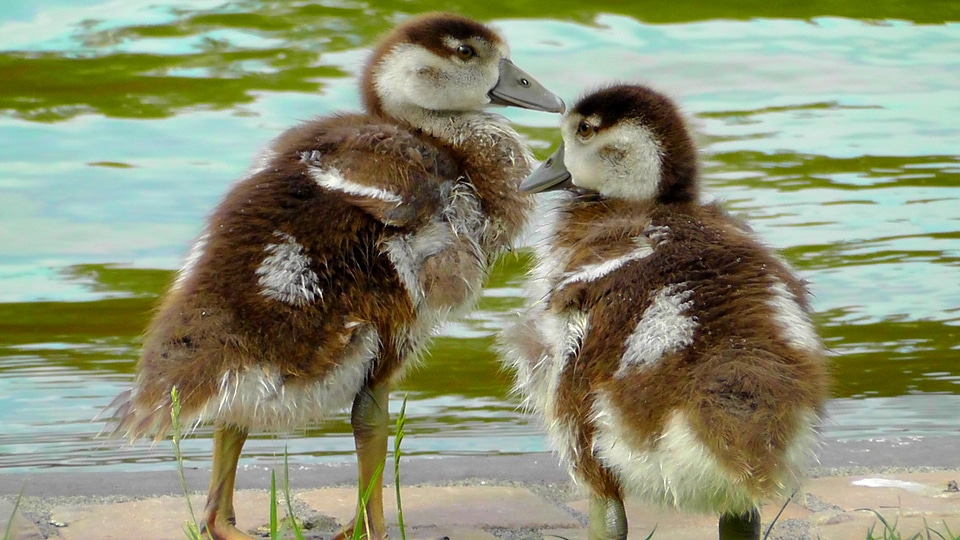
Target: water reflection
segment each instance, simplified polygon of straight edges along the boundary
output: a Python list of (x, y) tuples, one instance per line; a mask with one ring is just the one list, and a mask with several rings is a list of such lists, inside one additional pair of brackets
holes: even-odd
[(960, 184), (960, 158), (954, 155), (888, 156), (874, 156), (866, 155), (849, 158), (839, 158), (822, 155), (810, 155), (785, 152), (771, 154), (751, 151), (710, 154), (710, 163), (720, 171), (729, 170), (757, 171), (753, 174), (729, 179), (722, 176), (712, 183), (719, 187), (759, 187), (787, 192), (810, 189), (823, 189), (864, 192), (894, 188), (930, 188), (937, 187), (952, 188)]
[[(141, 332), (202, 220), (265, 142), (304, 117), (358, 107), (353, 77), (366, 56), (365, 46), (406, 14), (443, 7), (435, 2), (266, 1), (166, 0), (144, 4), (104, 0), (46, 1), (40, 4), (14, 3), (0, 17), (0, 293), (0, 469), (165, 467), (173, 458), (165, 444), (124, 447), (92, 438), (101, 426), (89, 420), (130, 381)], [(568, 100), (590, 86), (609, 79), (645, 80), (679, 97), (700, 138), (707, 192), (744, 217), (811, 281), (824, 338), (834, 352), (836, 384), (826, 436), (851, 439), (895, 435), (923, 436), (959, 433), (960, 370), (953, 361), (960, 347), (960, 226), (960, 157), (956, 154), (960, 92), (954, 75), (960, 66), (960, 9), (954, 2), (821, 2), (814, 5), (759, 2), (682, 6), (646, 1), (613, 7), (561, 0), (546, 8), (503, 1), (443, 5), (471, 16), (495, 21), (510, 40), (515, 60)], [(508, 377), (490, 350), (491, 337), (521, 304), (519, 282), (530, 255), (522, 250), (501, 260), (478, 308), (468, 319), (445, 327), (421, 370), (408, 378), (393, 398), (409, 395), (407, 454), (526, 452), (546, 449), (541, 435), (515, 408)], [(245, 448), (254, 462), (272, 463), (287, 444), (293, 460), (344, 459), (353, 451), (344, 415), (287, 437), (257, 436)], [(557, 142), (556, 117), (533, 112), (505, 111), (542, 157)], [(184, 445), (189, 466), (208, 466), (210, 430), (203, 428)]]

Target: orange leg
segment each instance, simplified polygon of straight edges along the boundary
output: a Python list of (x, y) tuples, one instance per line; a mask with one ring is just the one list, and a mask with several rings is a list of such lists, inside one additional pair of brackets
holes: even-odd
[(382, 471), (377, 469), (385, 463), (389, 425), (389, 412), (388, 408), (389, 388), (385, 383), (377, 386), (364, 388), (357, 396), (353, 404), (351, 419), (358, 457), (359, 483), (361, 494), (369, 489), (370, 496), (364, 508), (358, 505), (357, 514), (353, 521), (338, 532), (333, 540), (342, 540), (351, 538), (355, 527), (361, 527), (364, 534), (360, 537), (372, 540), (383, 540), (387, 538), (382, 497), (383, 490)]
[(243, 445), (248, 435), (247, 430), (228, 424), (218, 423), (215, 428), (213, 458), (213, 463), (207, 501), (204, 512), (202, 530), (214, 540), (254, 540), (249, 536), (242, 533), (235, 527), (236, 522), (233, 501), (237, 465)]

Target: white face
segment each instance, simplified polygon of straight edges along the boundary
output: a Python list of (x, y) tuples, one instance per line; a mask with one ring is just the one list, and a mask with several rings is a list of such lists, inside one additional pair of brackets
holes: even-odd
[(447, 37), (444, 41), (450, 49), (450, 55), (440, 57), (432, 51), (418, 45), (406, 43), (399, 44), (383, 57), (379, 64), (374, 80), (377, 93), (380, 97), (384, 111), (391, 116), (409, 118), (419, 111), (470, 111), (479, 110), (490, 104), (489, 91), (499, 82), (499, 60), (510, 56), (505, 45), (496, 45), (477, 38), (462, 40)]
[(584, 118), (571, 112), (563, 118), (561, 132), (564, 143), (564, 165), (571, 174), (573, 184), (582, 188), (596, 191), (605, 196), (634, 200), (651, 200), (656, 197), (661, 174), (662, 153), (660, 146), (650, 130), (642, 124), (625, 120), (598, 132), (601, 118), (594, 116)]

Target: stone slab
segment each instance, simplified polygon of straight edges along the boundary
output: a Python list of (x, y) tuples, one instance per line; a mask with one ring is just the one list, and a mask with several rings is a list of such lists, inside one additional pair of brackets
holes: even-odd
[[(775, 527), (770, 540), (863, 540), (872, 526), (876, 538), (883, 538), (882, 524), (874, 513), (855, 510), (866, 507), (881, 514), (889, 523), (896, 524), (899, 537), (909, 538), (930, 528), (933, 539), (950, 529), (955, 536), (960, 530), (960, 494), (947, 488), (960, 478), (959, 470), (933, 471), (927, 470), (905, 473), (882, 470), (875, 474), (859, 471), (847, 476), (829, 476), (807, 480), (797, 502), (789, 505)], [(402, 488), (407, 535), (410, 540), (490, 540), (495, 537), (528, 538), (532, 532), (575, 540), (586, 539), (586, 530), (573, 516), (587, 514), (587, 500), (581, 497), (566, 504), (546, 501), (570, 500), (569, 484), (546, 484), (490, 484), (482, 480), (470, 480), (468, 485), (411, 486)], [(107, 504), (101, 498), (80, 504), (77, 497), (50, 499), (52, 519), (68, 525), (52, 533), (66, 540), (109, 540), (113, 538), (155, 540), (182, 540), (188, 514), (183, 497), (168, 495)], [(643, 539), (656, 524), (654, 539), (716, 538), (716, 516), (689, 515), (663, 510), (632, 498), (626, 502), (631, 538)], [(330, 517), (322, 527), (308, 531), (308, 538), (328, 538), (336, 523), (348, 522), (354, 511), (357, 489), (351, 486), (295, 492), (300, 509), (305, 504), (321, 515), (305, 510), (303, 514), (322, 521), (323, 514)], [(268, 522), (269, 500), (264, 490), (241, 490), (236, 493), (237, 510), (241, 530), (252, 531)], [(391, 538), (400, 538), (397, 526), (393, 486), (384, 489)], [(47, 524), (25, 523), (26, 532), (13, 537), (19, 540), (40, 540)], [(36, 497), (25, 497), (24, 513), (43, 515), (50, 506), (37, 505)], [(0, 521), (13, 513), (10, 496), (0, 500)], [(761, 508), (765, 525), (780, 508), (773, 504)], [(203, 495), (191, 498), (198, 515), (202, 511)]]
[(960, 492), (947, 492), (946, 487), (949, 481), (960, 480), (960, 474), (956, 471), (942, 471), (938, 472), (899, 474), (884, 474), (842, 477), (817, 478), (808, 480), (804, 487), (805, 491), (817, 497), (826, 503), (836, 505), (848, 512), (864, 508), (875, 510), (886, 516), (890, 514), (907, 516), (918, 515), (932, 516), (947, 515), (960, 511)]
[[(504, 486), (442, 486), (438, 487), (404, 487), (401, 493), (405, 526), (410, 527), (442, 527), (481, 528), (487, 526), (515, 528), (570, 527), (580, 525), (571, 515), (537, 497), (527, 489)], [(343, 524), (351, 519), (355, 511), (357, 492), (351, 488), (332, 488), (302, 492), (295, 496), (318, 512), (333, 517)], [(384, 489), (385, 518), (388, 524), (395, 524), (397, 519), (395, 492), (391, 489)]]
[[(954, 538), (945, 534), (949, 529), (955, 536), (960, 530), (960, 516), (953, 516), (931, 519), (917, 516), (888, 519), (888, 523), (896, 529), (898, 536), (884, 534), (884, 526), (875, 515), (867, 513), (847, 513), (841, 519), (837, 519), (830, 523), (814, 526), (811, 532), (811, 537), (821, 540), (844, 540), (868, 538), (868, 532), (873, 530), (872, 537), (877, 538), (914, 538), (918, 533), (920, 538)], [(926, 534), (927, 530), (939, 532), (942, 536), (934, 533)]]
[(539, 531), (540, 537), (544, 539), (550, 538), (551, 539), (557, 538), (567, 540), (588, 540), (588, 530), (585, 528), (579, 527), (581, 528), (555, 528), (543, 529)]
[[(624, 502), (624, 507), (626, 512), (630, 537), (643, 538), (655, 531), (654, 537), (660, 536), (669, 532), (669, 538), (673, 538), (681, 531), (698, 531), (699, 538), (703, 538), (706, 531), (714, 531), (717, 526), (717, 517), (683, 513), (653, 506), (634, 498), (627, 498)], [(589, 504), (588, 499), (584, 498), (567, 503), (569, 507), (585, 515), (589, 515)]]
[[(407, 540), (441, 540), (445, 539), (450, 540), (497, 540), (497, 537), (490, 533), (481, 529), (469, 528), (434, 527), (424, 528), (413, 528), (407, 527)], [(400, 539), (399, 529), (395, 530), (388, 530), (388, 534), (389, 538)]]
[[(684, 529), (658, 528), (651, 538), (657, 540), (664, 538), (671, 540), (701, 540), (710, 539), (711, 535), (716, 536), (716, 530), (698, 527)], [(588, 540), (588, 531), (585, 527), (577, 529), (552, 529), (540, 530), (541, 538), (561, 538), (565, 540)], [(630, 526), (627, 538), (641, 540), (646, 539), (650, 532), (651, 528), (647, 527), (634, 528)]]
[(18, 510), (14, 512), (15, 504), (6, 500), (0, 499), (0, 538), (3, 535), (9, 524), (11, 533), (12, 540), (41, 540), (44, 538), (37, 526), (31, 521), (27, 519)]
[[(141, 540), (181, 540), (185, 538), (184, 527), (190, 518), (184, 497), (163, 496), (158, 498), (109, 504), (74, 505), (54, 507), (51, 512), (52, 520), (64, 523), (65, 527), (59, 529), (60, 535), (64, 540), (127, 540), (134, 538)], [(243, 531), (252, 531), (269, 521), (269, 498), (267, 493), (258, 491), (242, 491), (236, 493), (234, 503), (238, 521), (238, 528)], [(197, 495), (190, 498), (198, 521), (201, 517), (205, 497)], [(280, 508), (280, 516), (287, 514)]]

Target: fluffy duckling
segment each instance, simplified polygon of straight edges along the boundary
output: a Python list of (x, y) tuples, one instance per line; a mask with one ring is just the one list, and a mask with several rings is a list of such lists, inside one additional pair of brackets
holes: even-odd
[(528, 406), (544, 417), (550, 440), (576, 481), (590, 490), (590, 539), (623, 539), (628, 533), (622, 498), (631, 493), (668, 507), (718, 514), (721, 539), (758, 539), (760, 528), (758, 506), (762, 501), (789, 496), (810, 458), (828, 389), (824, 354), (812, 322), (804, 283), (745, 226), (714, 205), (699, 203), (696, 150), (679, 112), (668, 98), (644, 86), (616, 85), (585, 96), (562, 118), (562, 146), (522, 183), (521, 190), (532, 192), (563, 188), (552, 211), (529, 283), (531, 305), (516, 325), (505, 330), (499, 339), (507, 362), (517, 371), (517, 387)]
[[(378, 466), (384, 462), (388, 432), (388, 387), (414, 362), (439, 322), (470, 308), (477, 298), (491, 258), (509, 246), (525, 222), (531, 204), (516, 188), (534, 164), (527, 147), (501, 116), (483, 111), (493, 103), (561, 113), (563, 102), (512, 63), (504, 39), (487, 26), (456, 15), (432, 14), (411, 19), (393, 30), (376, 48), (362, 75), (363, 113), (334, 115), (306, 122), (278, 136), (253, 170), (233, 188), (215, 210), (147, 330), (133, 388), (111, 404), (117, 432), (133, 439), (149, 433), (161, 438), (170, 428), (171, 389), (178, 389), (184, 423), (212, 422), (215, 426), (212, 472), (203, 522), (206, 532), (215, 539), (249, 538), (237, 530), (232, 497), (238, 459), (249, 431), (295, 428), (351, 407), (361, 486), (375, 485), (366, 510), (374, 538), (386, 537)], [(352, 524), (339, 535), (350, 536)]]

